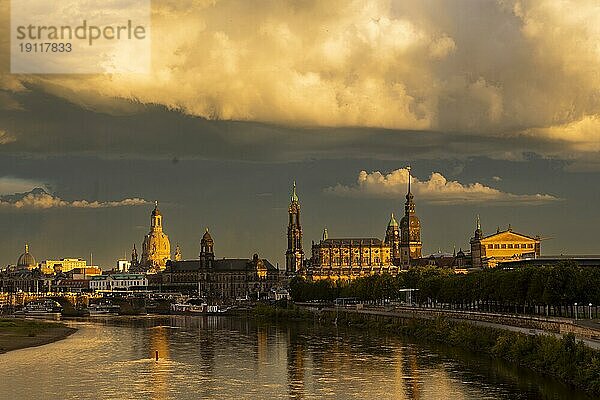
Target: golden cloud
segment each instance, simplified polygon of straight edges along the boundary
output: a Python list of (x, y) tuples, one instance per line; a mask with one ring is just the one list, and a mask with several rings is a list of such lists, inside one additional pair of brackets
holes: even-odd
[[(416, 197), (429, 203), (446, 204), (480, 203), (495, 204), (508, 203), (531, 204), (537, 204), (558, 201), (557, 197), (547, 194), (512, 194), (478, 183), (463, 184), (457, 181), (448, 181), (441, 173), (433, 172), (425, 182), (413, 177), (411, 181), (411, 191)], [(363, 170), (359, 173), (356, 185), (348, 186), (338, 184), (325, 190), (328, 193), (341, 196), (354, 197), (387, 198), (400, 198), (406, 194), (409, 177), (407, 168), (401, 168), (386, 174), (376, 171), (369, 173)]]

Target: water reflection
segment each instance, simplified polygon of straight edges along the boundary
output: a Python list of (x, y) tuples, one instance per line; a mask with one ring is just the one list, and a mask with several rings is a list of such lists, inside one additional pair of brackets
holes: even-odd
[[(504, 363), (438, 346), (409, 343), (396, 337), (328, 326), (293, 324), (258, 324), (246, 319), (215, 317), (141, 317), (137, 318), (112, 318), (73, 322), (80, 330), (69, 339), (46, 346), (12, 352), (0, 356), (0, 397), (12, 398), (77, 399), (109, 398), (114, 399), (147, 398), (157, 399), (238, 398), (343, 399), (532, 399), (582, 399), (587, 398), (554, 381)], [(159, 351), (159, 361), (154, 360), (155, 351)]]

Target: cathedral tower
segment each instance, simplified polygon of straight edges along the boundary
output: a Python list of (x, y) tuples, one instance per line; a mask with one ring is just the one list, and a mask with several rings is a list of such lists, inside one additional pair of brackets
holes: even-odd
[(411, 167), (408, 165), (408, 188), (405, 205), (405, 212), (404, 216), (401, 220), (400, 225), (401, 238), (400, 239), (401, 261), (401, 265), (405, 267), (410, 266), (410, 260), (420, 258), (422, 256), (421, 252), (422, 248), (420, 220), (416, 215), (415, 210), (414, 196), (411, 192)]
[(164, 269), (166, 265), (166, 261), (170, 259), (170, 243), (168, 237), (163, 231), (163, 218), (161, 213), (158, 208), (158, 202), (155, 202), (155, 206), (151, 214), (151, 223), (150, 232), (145, 236), (142, 248), (141, 266), (145, 271), (152, 272), (158, 272)]
[(299, 200), (296, 191), (296, 183), (294, 182), (291, 197), (291, 202), (288, 211), (289, 217), (287, 234), (288, 244), (286, 254), (286, 274), (293, 274), (299, 271), (303, 267), (304, 253), (302, 247), (302, 230), (300, 222), (300, 209)]
[(399, 225), (395, 218), (393, 213), (392, 213), (386, 230), (385, 241), (384, 241), (386, 245), (390, 246), (390, 255), (392, 259), (394, 265), (399, 265), (401, 257), (400, 246), (400, 234)]

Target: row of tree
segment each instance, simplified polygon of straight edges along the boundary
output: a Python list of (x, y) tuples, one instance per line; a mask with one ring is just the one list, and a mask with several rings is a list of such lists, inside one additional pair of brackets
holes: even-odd
[(592, 303), (596, 305), (600, 305), (600, 268), (581, 267), (574, 263), (569, 262), (555, 265), (514, 269), (491, 269), (465, 274), (454, 274), (452, 270), (430, 267), (409, 270), (401, 273), (394, 277), (390, 275), (376, 275), (358, 278), (349, 282), (339, 281), (335, 282), (327, 280), (313, 282), (297, 277), (290, 284), (292, 298), (296, 301), (324, 300), (329, 301), (342, 297), (354, 297), (362, 301), (371, 301), (405, 299), (405, 292), (401, 289), (417, 289), (412, 300), (422, 304), (435, 302), (453, 304), (489, 304), (551, 305), (555, 306)]

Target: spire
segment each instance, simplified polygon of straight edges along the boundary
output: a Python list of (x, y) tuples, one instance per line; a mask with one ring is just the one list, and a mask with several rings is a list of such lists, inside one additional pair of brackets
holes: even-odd
[(474, 233), (475, 236), (474, 237), (475, 240), (478, 240), (482, 238), (482, 233), (479, 214), (477, 214), (476, 221), (476, 229)]
[(323, 238), (322, 236), (323, 241), (327, 240), (328, 238), (328, 232), (326, 227), (325, 226), (323, 233)]
[(396, 227), (398, 226), (398, 222), (396, 220), (393, 212), (392, 211), (390, 218), (390, 220), (388, 224), (388, 227)]
[(292, 193), (291, 197), (291, 201), (294, 202), (298, 202), (298, 197), (296, 191), (296, 182), (294, 179)]
[(25, 253), (29, 253), (29, 246), (26, 242), (25, 247)]
[(408, 190), (406, 196), (405, 211), (405, 215), (414, 214), (415, 212), (414, 196), (411, 192), (411, 179), (412, 181), (411, 172), (411, 166), (407, 166), (406, 169), (408, 172)]

